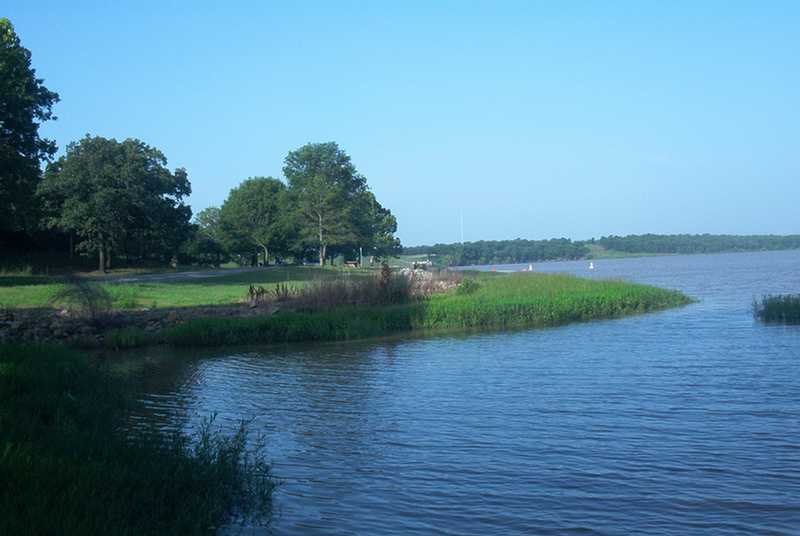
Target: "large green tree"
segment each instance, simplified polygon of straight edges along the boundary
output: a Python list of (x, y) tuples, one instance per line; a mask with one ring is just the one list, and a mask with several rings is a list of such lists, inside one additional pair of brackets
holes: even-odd
[(112, 252), (137, 241), (145, 247), (167, 248), (176, 253), (179, 242), (186, 237), (191, 210), (182, 201), (192, 192), (186, 171), (180, 168), (172, 172), (166, 168), (167, 161), (163, 153), (139, 140), (130, 139), (120, 142), (114, 139), (87, 136), (79, 142), (70, 144), (64, 156), (48, 166), (39, 193), (46, 209), (48, 225), (76, 235), (81, 242), (78, 246), (85, 251), (98, 254), (98, 267), (103, 271), (109, 266)]
[(366, 191), (359, 197), (356, 212), (360, 238), (360, 242), (365, 248), (365, 252), (374, 256), (380, 257), (397, 256), (401, 251), (401, 242), (393, 235), (397, 230), (397, 221), (391, 211), (380, 204), (372, 192)]
[(209, 207), (202, 210), (195, 215), (190, 239), (184, 245), (183, 250), (192, 260), (205, 264), (212, 264), (218, 267), (228, 258), (227, 249), (224, 245), (224, 237), (220, 222), (220, 207)]
[(219, 225), (224, 237), (224, 241), (232, 251), (236, 250), (240, 253), (252, 251), (256, 248), (263, 252), (264, 265), (269, 263), (270, 251), (276, 252), (285, 248), (285, 244), (288, 210), (286, 187), (280, 180), (270, 177), (255, 177), (246, 180), (230, 192), (219, 213)]
[(287, 154), (283, 171), (288, 180), (298, 228), (302, 239), (315, 246), (318, 251), (319, 264), (324, 265), (329, 247), (350, 244), (358, 240), (358, 230), (354, 217), (354, 212), (359, 196), (366, 192), (366, 179), (358, 173), (349, 156), (334, 142), (308, 144)]
[(52, 114), (52, 107), (59, 99), (58, 94), (47, 89), (32, 67), (30, 51), (23, 47), (9, 19), (1, 17), (0, 22), (0, 230), (12, 231), (31, 226), (29, 221), (34, 211), (34, 194), (41, 176), (40, 165), (43, 160), (49, 160), (56, 151), (55, 143), (38, 135), (41, 122), (56, 118)]

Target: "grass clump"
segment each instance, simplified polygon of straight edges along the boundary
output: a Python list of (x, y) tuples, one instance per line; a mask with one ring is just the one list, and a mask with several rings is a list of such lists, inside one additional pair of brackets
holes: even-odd
[(155, 431), (126, 432), (122, 424), (132, 402), (130, 385), (80, 353), (60, 347), (0, 345), (0, 483), (0, 534), (191, 534), (208, 533), (233, 516), (248, 516), (267, 521), (274, 484), (263, 458), (245, 449), (247, 431), (243, 425), (233, 437), (215, 433), (209, 420), (194, 437)]
[(456, 289), (456, 295), (467, 295), (472, 294), (480, 288), (480, 284), (475, 279), (471, 278), (467, 278), (460, 283)]
[(154, 337), (150, 335), (141, 328), (135, 326), (123, 327), (125, 328), (112, 329), (105, 333), (104, 342), (105, 347), (116, 350), (139, 347), (144, 346), (154, 341)]
[(99, 323), (110, 314), (113, 301), (112, 297), (106, 289), (100, 285), (84, 279), (70, 275), (65, 277), (63, 286), (58, 289), (50, 300), (51, 304), (57, 305), (62, 307), (71, 313), (84, 317), (92, 323)]
[(753, 306), (754, 316), (762, 321), (770, 323), (800, 324), (800, 294), (795, 295), (769, 295), (765, 296), (760, 300), (755, 300)]
[(434, 296), (429, 300), (423, 327), (432, 328), (442, 327), (476, 329), (498, 329), (553, 326), (590, 320), (616, 318), (634, 314), (650, 312), (686, 304), (692, 301), (680, 292), (621, 281), (597, 281), (559, 274), (525, 274), (483, 276), (480, 280), (480, 287), (469, 294), (441, 295)]

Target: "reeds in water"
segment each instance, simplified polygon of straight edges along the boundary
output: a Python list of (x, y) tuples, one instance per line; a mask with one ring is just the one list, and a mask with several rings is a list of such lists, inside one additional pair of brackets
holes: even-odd
[(0, 526), (0, 534), (208, 534), (231, 518), (247, 516), (264, 523), (268, 523), (274, 482), (262, 454), (249, 448), (244, 425), (233, 436), (217, 432), (209, 421), (193, 437), (159, 431), (127, 431), (124, 422), (134, 400), (133, 386), (82, 354), (62, 347), (0, 345)]
[(754, 300), (753, 308), (754, 316), (762, 321), (770, 323), (800, 324), (800, 294), (792, 295), (768, 295), (759, 300)]
[[(375, 306), (381, 302), (358, 295), (355, 288), (339, 282), (310, 292), (316, 301), (310, 302), (308, 308), (299, 312), (285, 312), (266, 317), (197, 319), (164, 331), (162, 342), (183, 346), (337, 340), (357, 339), (415, 330), (481, 329), (490, 330), (553, 326), (573, 322), (612, 318), (664, 309), (688, 304), (692, 300), (680, 292), (619, 281), (593, 281), (565, 275), (533, 274), (478, 276), (478, 283), (468, 283), (469, 291), (454, 290), (398, 303), (390, 301), (385, 305)], [(359, 293), (365, 287), (357, 287)]]

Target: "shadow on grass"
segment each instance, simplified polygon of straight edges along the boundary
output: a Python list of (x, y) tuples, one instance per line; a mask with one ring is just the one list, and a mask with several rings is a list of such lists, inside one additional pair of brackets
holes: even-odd
[(202, 277), (165, 281), (152, 281), (164, 284), (165, 283), (177, 285), (222, 286), (236, 284), (258, 284), (262, 285), (301, 281), (306, 282), (322, 279), (331, 279), (345, 277), (363, 277), (374, 274), (375, 270), (352, 270), (324, 268), (309, 266), (270, 266), (259, 270), (234, 274), (208, 277)]
[(31, 286), (47, 285), (59, 282), (60, 278), (49, 276), (25, 275), (16, 275), (6, 276), (0, 275), (0, 287)]

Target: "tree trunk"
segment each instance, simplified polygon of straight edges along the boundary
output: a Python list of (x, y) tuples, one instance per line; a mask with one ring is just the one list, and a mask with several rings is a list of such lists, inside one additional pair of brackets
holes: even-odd
[(69, 235), (69, 259), (71, 260), (73, 259), (74, 247), (74, 236), (72, 232), (70, 232)]
[(318, 237), (320, 246), (319, 249), (319, 265), (323, 268), (325, 260), (326, 247), (323, 241), (323, 232), (322, 215), (318, 213)]
[(264, 251), (264, 266), (268, 266), (269, 262), (269, 256), (268, 249), (266, 246), (262, 246), (262, 247)]
[(111, 248), (110, 245), (107, 249), (105, 263), (106, 261), (106, 270), (111, 269)]
[(102, 244), (99, 248), (99, 270), (103, 272), (105, 272), (105, 248)]

